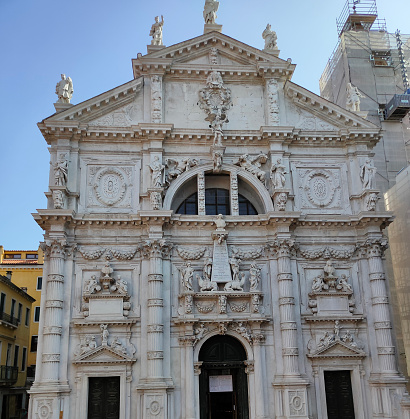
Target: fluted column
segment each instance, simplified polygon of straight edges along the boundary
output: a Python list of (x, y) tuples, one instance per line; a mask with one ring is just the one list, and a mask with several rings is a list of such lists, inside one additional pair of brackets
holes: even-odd
[(144, 248), (144, 255), (150, 259), (150, 272), (148, 275), (148, 313), (147, 362), (148, 378), (161, 378), (164, 376), (163, 361), (164, 353), (163, 342), (164, 338), (163, 333), (164, 329), (163, 310), (163, 271), (162, 260), (163, 252), (168, 250), (169, 246), (163, 240), (147, 242)]
[(371, 287), (373, 311), (375, 320), (374, 324), (376, 335), (376, 340), (380, 364), (380, 372), (383, 374), (397, 373), (395, 354), (395, 349), (392, 338), (392, 330), (389, 308), (389, 304), (382, 258), (383, 249), (386, 243), (382, 240), (373, 240), (367, 242), (365, 246), (367, 253), (369, 268), (369, 278)]
[(195, 344), (195, 340), (194, 336), (185, 336), (180, 339), (180, 345), (184, 347), (185, 357), (185, 419), (195, 419), (195, 382), (194, 363), (193, 348)]
[(43, 350), (41, 362), (42, 362), (42, 372), (41, 381), (46, 382), (58, 382), (59, 378), (61, 347), (61, 340), (63, 316), (64, 288), (64, 279), (65, 241), (56, 242), (48, 243), (45, 250), (49, 260), (46, 287), (46, 294), (47, 296), (44, 313), (43, 342), (42, 346)]
[(276, 248), (278, 260), (278, 273), (277, 275), (279, 287), (279, 299), (280, 321), (282, 340), (283, 371), (285, 376), (300, 376), (298, 365), (297, 327), (296, 323), (295, 308), (290, 260), (291, 249), (295, 243), (291, 240), (281, 240), (276, 243)]
[(265, 380), (263, 379), (264, 375), (264, 366), (265, 364), (262, 359), (262, 345), (265, 341), (265, 337), (260, 333), (252, 335), (253, 342), (254, 360), (254, 373), (256, 378), (255, 381), (255, 404), (256, 418), (259, 419), (266, 418), (265, 413), (265, 401), (264, 392)]

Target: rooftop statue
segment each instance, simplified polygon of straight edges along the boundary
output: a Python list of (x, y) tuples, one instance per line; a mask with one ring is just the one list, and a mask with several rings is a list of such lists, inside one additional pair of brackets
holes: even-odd
[(56, 93), (58, 97), (58, 103), (70, 103), (73, 93), (73, 85), (72, 81), (70, 77), (66, 78), (65, 74), (61, 74), (61, 79), (56, 85)]
[(152, 36), (151, 45), (163, 45), (163, 39), (162, 30), (163, 32), (164, 19), (162, 15), (161, 16), (161, 21), (159, 21), (159, 16), (155, 16), (155, 22), (152, 26), (149, 35)]
[(219, 7), (219, 2), (214, 0), (206, 0), (205, 3), (203, 14), (204, 20), (205, 20), (205, 24), (215, 24), (216, 19), (217, 17), (216, 13)]
[(271, 25), (269, 24), (268, 23), (265, 29), (262, 34), (262, 38), (266, 41), (265, 42), (264, 50), (272, 50), (277, 49), (277, 37), (276, 32), (271, 30)]
[(350, 83), (348, 83), (347, 86), (347, 93), (346, 106), (348, 110), (355, 112), (359, 112), (360, 110), (360, 98), (366, 97), (359, 92), (358, 88), (354, 86)]

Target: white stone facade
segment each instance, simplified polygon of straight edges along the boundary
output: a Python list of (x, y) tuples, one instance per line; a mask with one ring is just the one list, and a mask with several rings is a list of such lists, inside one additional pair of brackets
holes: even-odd
[[(214, 31), (185, 42), (133, 59), (133, 81), (49, 117), (38, 125), (50, 147), (52, 170), (62, 158), (66, 163), (66, 181), (58, 186), (51, 171), (48, 208), (35, 213), (35, 219), (45, 231), (45, 267), (36, 380), (31, 390), (30, 417), (41, 419), (86, 419), (88, 415), (88, 390), (91, 377), (119, 376), (120, 389), (119, 418), (201, 418), (201, 348), (212, 337), (222, 335), (234, 337), (246, 352), (247, 418), (328, 418), (324, 372), (342, 370), (350, 373), (355, 418), (407, 418), (403, 379), (397, 370), (383, 264), (383, 252), (387, 244), (381, 232), (392, 219), (391, 213), (379, 211), (377, 199), (369, 206), (369, 196), (377, 196), (377, 190), (363, 188), (359, 172), (382, 135), (375, 125), (290, 82), (295, 65)], [(206, 190), (212, 188), (229, 190), (230, 213), (223, 217), (207, 214)], [(197, 214), (177, 214), (178, 207), (197, 191)], [(256, 215), (241, 215), (240, 195), (255, 207)], [(53, 190), (61, 191), (61, 200), (53, 200)], [(270, 175), (278, 168), (283, 179)]]

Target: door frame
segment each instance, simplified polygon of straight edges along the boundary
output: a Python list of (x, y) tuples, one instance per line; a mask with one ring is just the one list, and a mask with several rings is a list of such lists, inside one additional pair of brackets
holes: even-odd
[[(249, 342), (244, 337), (233, 331), (228, 331), (225, 335), (235, 338), (244, 348), (247, 359), (243, 361), (245, 368), (245, 372), (247, 376), (248, 404), (249, 418), (255, 417), (256, 408), (255, 403), (255, 380), (253, 367), (254, 361), (254, 354), (253, 349)], [(195, 409), (196, 419), (200, 418), (200, 376), (203, 362), (198, 360), (200, 351), (204, 343), (213, 337), (221, 334), (217, 331), (214, 331), (198, 342), (194, 349), (194, 361), (195, 373), (194, 377), (195, 381)]]
[(314, 368), (318, 373), (314, 375), (316, 394), (317, 411), (318, 419), (329, 419), (327, 414), (326, 391), (324, 377), (324, 371), (350, 371), (351, 375), (351, 382), (353, 398), (354, 412), (356, 419), (365, 419), (367, 416), (367, 410), (366, 408), (367, 404), (364, 399), (365, 395), (365, 391), (363, 387), (363, 383), (361, 379), (361, 375), (360, 371), (361, 367), (361, 362), (353, 363), (351, 362), (347, 363), (342, 359), (337, 360), (337, 365), (322, 364), (315, 367)]

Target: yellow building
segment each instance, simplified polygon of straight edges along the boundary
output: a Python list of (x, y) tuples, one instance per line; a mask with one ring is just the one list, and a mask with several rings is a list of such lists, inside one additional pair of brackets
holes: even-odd
[(3, 246), (0, 246), (0, 274), (11, 278), (11, 282), (25, 291), (36, 300), (30, 309), (30, 333), (27, 362), (28, 368), (27, 375), (30, 382), (34, 381), (35, 366), (36, 362), (38, 332), (40, 313), (40, 306), (41, 296), (44, 255), (41, 249), (35, 250), (4, 250)]
[(1, 419), (12, 419), (21, 417), (27, 405), (27, 394), (26, 392), (29, 387), (27, 380), (27, 355), (29, 351), (30, 337), (30, 327), (32, 306), (35, 300), (19, 287), (11, 282), (9, 272), (8, 276), (0, 275), (0, 405)]

